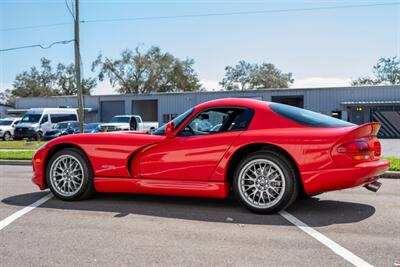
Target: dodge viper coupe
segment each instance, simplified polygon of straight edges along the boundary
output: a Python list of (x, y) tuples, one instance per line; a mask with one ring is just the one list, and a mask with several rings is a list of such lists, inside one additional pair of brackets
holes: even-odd
[(218, 198), (226, 198), (232, 191), (240, 203), (257, 213), (273, 213), (286, 208), (300, 195), (307, 197), (329, 191), (364, 185), (368, 189), (375, 191), (379, 189), (378, 177), (388, 169), (390, 163), (380, 158), (381, 146), (376, 136), (380, 127), (379, 123), (372, 122), (360, 126), (307, 110), (286, 105), (255, 100), (230, 98), (210, 101), (189, 109), (165, 125), (152, 132), (136, 131), (70, 135), (57, 138), (47, 143), (37, 151), (33, 159), (34, 176), (33, 181), (42, 190), (49, 188), (53, 194), (63, 200), (78, 200), (87, 198), (95, 192), (113, 192)]

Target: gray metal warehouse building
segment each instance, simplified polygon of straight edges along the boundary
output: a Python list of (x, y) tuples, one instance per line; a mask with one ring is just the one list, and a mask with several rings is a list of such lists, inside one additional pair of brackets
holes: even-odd
[[(132, 94), (120, 95), (107, 95), (85, 96), (86, 122), (97, 121), (108, 122), (113, 115), (128, 114), (138, 114), (146, 121), (157, 121), (161, 124), (165, 123), (190, 107), (209, 100), (230, 97), (251, 98), (288, 104), (304, 108), (360, 124), (371, 121), (379, 121), (383, 123), (381, 131), (383, 136), (390, 137), (400, 137), (400, 85), (394, 86), (335, 87), (323, 88), (270, 89), (241, 91), (225, 91), (151, 94), (136, 95)], [(16, 108), (8, 110), (9, 113), (21, 113), (32, 107), (77, 107), (77, 98), (72, 96), (63, 97), (38, 97), (18, 98), (16, 102)]]

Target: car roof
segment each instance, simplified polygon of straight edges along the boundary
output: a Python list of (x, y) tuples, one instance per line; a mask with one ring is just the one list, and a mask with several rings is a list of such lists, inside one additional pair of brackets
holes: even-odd
[(223, 106), (239, 106), (251, 108), (256, 109), (262, 108), (266, 108), (270, 103), (270, 102), (253, 99), (247, 98), (224, 98), (222, 99), (218, 99), (205, 102), (196, 106), (196, 108), (201, 109), (214, 107)]

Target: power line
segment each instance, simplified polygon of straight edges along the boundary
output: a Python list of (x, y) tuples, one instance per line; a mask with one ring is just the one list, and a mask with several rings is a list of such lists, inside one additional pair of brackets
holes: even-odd
[(38, 47), (42, 49), (48, 49), (52, 47), (53, 45), (60, 44), (66, 44), (76, 41), (73, 39), (71, 40), (57, 41), (52, 43), (48, 45), (44, 45), (40, 44), (31, 45), (16, 47), (8, 48), (4, 49), (0, 49), (0, 52), (2, 52), (16, 50), (30, 48)]
[[(103, 19), (84, 20), (80, 20), (80, 23), (96, 23), (107, 22), (130, 21), (149, 20), (172, 19), (190, 18), (209, 17), (227, 16), (242, 15), (263, 14), (274, 13), (282, 13), (297, 12), (310, 11), (331, 10), (336, 9), (359, 8), (368, 7), (387, 6), (400, 5), (400, 2), (385, 2), (387, 3), (366, 4), (352, 5), (334, 6), (320, 7), (304, 8), (282, 9), (269, 10), (249, 11), (228, 12), (214, 13), (194, 14), (180, 15), (160, 16), (138, 17), (117, 18)], [(73, 22), (61, 22), (59, 23), (47, 24), (27, 26), (15, 27), (6, 28), (0, 29), (0, 31), (11, 31), (31, 29), (44, 28), (60, 26), (73, 24)]]
[(145, 20), (171, 19), (187, 18), (206, 17), (228, 16), (239, 15), (261, 14), (274, 13), (280, 13), (295, 12), (310, 11), (327, 10), (336, 9), (357, 8), (364, 7), (383, 6), (396, 5), (400, 5), (400, 2), (392, 2), (390, 3), (364, 4), (357, 5), (335, 6), (324, 7), (304, 8), (282, 9), (269, 10), (251, 11), (228, 12), (216, 13), (195, 14), (183, 15), (162, 16), (140, 17), (124, 18), (104, 19), (82, 20), (81, 23), (87, 23), (110, 22), (126, 21)]
[[(65, 4), (69, 12), (75, 21), (75, 15), (68, 3), (68, 0), (65, 0)], [(73, 5), (72, 3), (72, 7), (73, 9)]]
[(65, 25), (69, 25), (74, 24), (71, 22), (62, 22), (58, 23), (47, 24), (33, 25), (29, 26), (13, 27), (0, 29), (0, 31), (4, 31), (2, 32), (9, 31), (23, 30), (30, 29), (45, 28), (61, 26)]

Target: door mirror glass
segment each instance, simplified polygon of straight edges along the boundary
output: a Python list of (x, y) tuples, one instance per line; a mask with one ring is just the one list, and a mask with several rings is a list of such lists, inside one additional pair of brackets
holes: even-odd
[(174, 138), (175, 136), (175, 126), (174, 122), (170, 121), (172, 122), (167, 123), (165, 133), (166, 133), (166, 137), (169, 138)]

